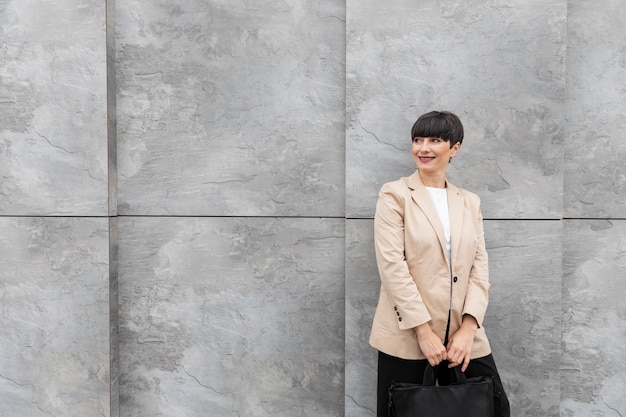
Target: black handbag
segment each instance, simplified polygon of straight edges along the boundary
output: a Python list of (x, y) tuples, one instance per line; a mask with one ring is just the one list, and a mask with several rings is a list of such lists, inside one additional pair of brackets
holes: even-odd
[(399, 383), (392, 383), (389, 389), (389, 417), (494, 417), (494, 393), (493, 378), (484, 376), (471, 378), (466, 378), (459, 366), (454, 368), (456, 382), (444, 386), (436, 385), (435, 370), (432, 366), (427, 366), (424, 375), (423, 384)]

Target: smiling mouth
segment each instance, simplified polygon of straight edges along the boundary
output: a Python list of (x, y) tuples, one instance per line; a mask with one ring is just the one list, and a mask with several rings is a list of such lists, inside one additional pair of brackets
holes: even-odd
[(426, 163), (431, 161), (435, 158), (433, 157), (425, 157), (419, 156), (421, 157), (418, 157), (420, 161), (421, 162)]

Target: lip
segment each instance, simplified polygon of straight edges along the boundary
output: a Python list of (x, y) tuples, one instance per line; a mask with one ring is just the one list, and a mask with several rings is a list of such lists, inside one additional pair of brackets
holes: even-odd
[(434, 157), (432, 157), (418, 156), (419, 161), (423, 163), (427, 163), (432, 161), (433, 159), (434, 161)]

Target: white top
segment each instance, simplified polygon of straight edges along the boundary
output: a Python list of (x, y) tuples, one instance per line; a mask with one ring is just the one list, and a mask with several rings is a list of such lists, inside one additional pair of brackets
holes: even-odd
[(443, 188), (425, 187), (428, 192), (440, 218), (444, 231), (449, 262), (451, 262), (451, 235), (450, 218), (448, 206), (447, 193), (447, 189)]

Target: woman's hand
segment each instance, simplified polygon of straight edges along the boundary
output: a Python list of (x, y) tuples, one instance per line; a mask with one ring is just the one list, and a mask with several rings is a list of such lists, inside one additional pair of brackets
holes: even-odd
[(422, 352), (426, 357), (430, 365), (434, 367), (447, 358), (446, 349), (442, 341), (432, 330), (429, 324), (426, 323), (414, 328), (417, 336), (419, 346)]
[(465, 372), (470, 362), (471, 355), (474, 337), (478, 327), (476, 320), (472, 315), (464, 315), (462, 324), (459, 330), (450, 337), (447, 347), (447, 357), (449, 361), (449, 368), (455, 367), (462, 364), (461, 372)]

